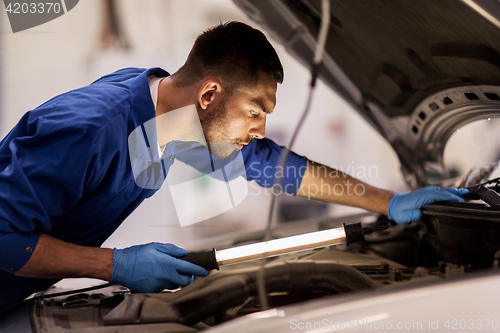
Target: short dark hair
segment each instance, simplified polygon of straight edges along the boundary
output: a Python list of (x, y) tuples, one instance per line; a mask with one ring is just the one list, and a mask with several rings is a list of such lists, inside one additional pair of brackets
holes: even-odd
[(189, 86), (206, 76), (212, 75), (220, 78), (224, 87), (230, 91), (242, 86), (249, 86), (258, 82), (261, 73), (266, 74), (277, 83), (282, 83), (284, 75), (283, 68), (276, 52), (262, 32), (243, 23), (232, 21), (218, 25), (204, 32), (198, 36), (185, 63), (175, 74), (179, 86)]

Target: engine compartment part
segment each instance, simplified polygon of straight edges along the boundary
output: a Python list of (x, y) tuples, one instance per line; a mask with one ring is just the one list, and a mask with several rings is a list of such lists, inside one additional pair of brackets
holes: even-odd
[[(230, 308), (241, 305), (251, 297), (257, 295), (257, 278), (259, 266), (227, 273), (221, 272), (196, 281), (177, 292), (145, 295), (125, 295), (124, 301), (102, 319), (104, 325), (156, 322), (176, 322), (191, 325), (203, 320), (214, 313), (222, 312)], [(283, 293), (299, 295), (303, 293), (320, 293), (327, 295), (371, 289), (381, 286), (352, 267), (329, 262), (298, 261), (273, 264), (266, 266), (264, 272), (267, 293)]]
[(426, 229), (425, 240), (439, 256), (440, 260), (466, 266), (471, 265), (477, 268), (487, 268), (493, 265), (496, 253), (500, 250), (500, 206), (489, 207), (483, 204), (475, 203), (444, 202), (436, 205), (424, 206), (422, 220)]
[[(140, 328), (140, 332), (197, 332), (251, 313), (260, 312), (261, 308), (257, 294), (256, 278), (261, 265), (256, 261), (221, 267), (221, 271), (214, 271), (207, 277), (195, 281), (189, 286), (174, 292), (165, 292), (157, 294), (140, 294), (130, 293), (125, 287), (113, 286), (95, 293), (84, 293), (66, 297), (56, 297), (38, 301), (32, 306), (31, 314), (36, 332), (53, 332), (57, 333), (80, 332), (98, 332), (102, 333), (135, 332)], [(356, 297), (384, 289), (399, 288), (405, 285), (412, 286), (419, 283), (431, 283), (468, 274), (471, 270), (460, 266), (443, 264), (437, 267), (426, 268), (422, 267), (410, 268), (378, 256), (349, 253), (332, 248), (327, 248), (275, 258), (265, 266), (266, 287), (270, 306), (280, 308), (321, 298), (333, 302), (348, 295)]]

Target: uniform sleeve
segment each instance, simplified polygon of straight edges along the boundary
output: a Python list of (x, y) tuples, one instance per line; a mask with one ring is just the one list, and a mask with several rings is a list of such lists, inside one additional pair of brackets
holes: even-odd
[(278, 167), (281, 152), (284, 148), (278, 145), (271, 140), (265, 138), (263, 139), (254, 140), (251, 144), (243, 147), (242, 152), (245, 165), (247, 180), (255, 180), (261, 187), (269, 187), (273, 186), (276, 176), (281, 178), (280, 190), (290, 194), (296, 195), (307, 167), (308, 159), (291, 151), (290, 152), (283, 170)]
[[(203, 174), (209, 175), (213, 178), (223, 181), (230, 181), (240, 176), (244, 176), (249, 181), (255, 180), (261, 187), (269, 187), (273, 186), (276, 176), (281, 178), (280, 190), (295, 196), (299, 188), (307, 166), (308, 159), (291, 151), (290, 152), (285, 165), (282, 171), (278, 166), (281, 152), (284, 148), (278, 145), (271, 140), (265, 138), (256, 140), (246, 146), (239, 152), (226, 159), (218, 159), (209, 153), (207, 149), (201, 144), (186, 143), (189, 148), (185, 148), (182, 152), (175, 155), (176, 158), (193, 167)], [(224, 174), (215, 171), (224, 168)], [(170, 181), (169, 185), (175, 184), (175, 181)]]
[(21, 269), (30, 258), (38, 243), (38, 233), (51, 231), (52, 217), (66, 213), (81, 197), (86, 184), (92, 141), (86, 131), (66, 123), (61, 118), (34, 117), (28, 112), (0, 144), (0, 269), (11, 272)]

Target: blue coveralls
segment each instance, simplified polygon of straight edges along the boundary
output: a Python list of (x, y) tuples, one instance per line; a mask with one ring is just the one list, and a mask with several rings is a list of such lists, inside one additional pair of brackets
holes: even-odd
[[(58, 280), (17, 277), (12, 274), (23, 267), (29, 259), (37, 244), (39, 234), (44, 233), (66, 242), (88, 246), (100, 246), (143, 200), (153, 195), (157, 191), (139, 187), (135, 182), (128, 151), (127, 139), (132, 130), (156, 116), (148, 82), (148, 75), (169, 76), (167, 72), (159, 68), (145, 69), (127, 68), (103, 77), (88, 86), (59, 95), (24, 115), (20, 121), (0, 143), (0, 308), (28, 296), (34, 292), (46, 289)], [(248, 180), (254, 180), (262, 186), (269, 186), (273, 184), (275, 172), (260, 172), (255, 166), (276, 168), (282, 147), (267, 139), (254, 141), (242, 150)], [(303, 176), (299, 173), (283, 177), (283, 186), (291, 195), (296, 193)], [(294, 166), (298, 170), (305, 170), (306, 158), (291, 153), (286, 166)]]

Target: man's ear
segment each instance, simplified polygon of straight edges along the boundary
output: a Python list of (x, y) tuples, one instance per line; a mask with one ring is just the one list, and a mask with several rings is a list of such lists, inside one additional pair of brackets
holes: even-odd
[(198, 102), (202, 110), (206, 110), (211, 103), (216, 102), (221, 99), (223, 90), (219, 80), (215, 79), (209, 79), (204, 82), (201, 86), (197, 96)]

